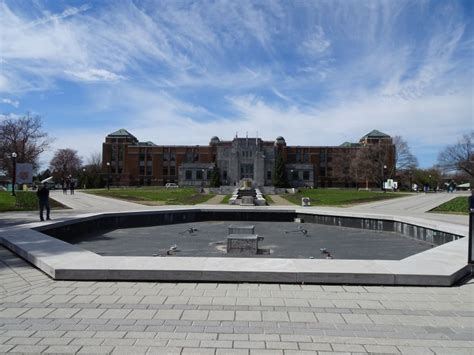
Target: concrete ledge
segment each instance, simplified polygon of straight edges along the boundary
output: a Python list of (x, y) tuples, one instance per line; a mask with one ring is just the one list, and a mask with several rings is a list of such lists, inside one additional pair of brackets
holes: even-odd
[[(236, 208), (188, 208), (158, 209), (153, 211), (93, 214), (79, 216), (70, 220), (45, 224), (34, 223), (5, 230), (0, 237), (0, 243), (28, 261), (55, 279), (68, 280), (116, 280), (246, 282), (305, 283), (336, 284), (397, 285), (442, 286), (450, 286), (470, 273), (471, 269), (467, 264), (467, 238), (460, 238), (468, 235), (468, 231), (460, 226), (399, 216), (387, 216), (352, 213), (342, 213), (337, 215), (333, 212), (308, 211), (308, 209), (280, 209), (255, 207), (234, 209)], [(188, 222), (191, 215), (198, 219), (202, 211), (217, 217), (222, 216), (225, 211), (229, 211), (235, 216), (248, 216), (245, 218), (256, 218), (258, 213), (268, 214), (285, 219), (292, 218), (296, 214), (304, 214), (306, 219), (311, 215), (320, 220), (321, 216), (344, 217), (355, 219), (371, 219), (376, 226), (378, 221), (390, 221), (425, 228), (449, 235), (457, 236), (456, 240), (399, 261), (387, 260), (341, 260), (246, 258), (154, 257), (104, 257), (41, 233), (41, 231), (65, 228), (73, 231), (78, 224), (93, 221), (102, 221), (100, 225), (108, 225), (107, 218), (122, 223), (128, 217), (135, 216), (137, 223), (144, 220), (153, 223), (161, 219), (170, 222), (183, 217), (176, 212), (190, 212), (184, 220)], [(167, 217), (156, 215), (165, 212), (169, 213)]]

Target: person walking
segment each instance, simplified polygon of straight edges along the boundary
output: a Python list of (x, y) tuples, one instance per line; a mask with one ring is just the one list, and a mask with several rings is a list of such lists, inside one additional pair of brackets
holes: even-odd
[(70, 190), (70, 194), (73, 195), (74, 195), (74, 192), (75, 184), (73, 180), (71, 180), (69, 186)]
[(40, 220), (44, 222), (43, 212), (45, 208), (46, 210), (46, 220), (50, 220), (50, 215), (49, 194), (49, 190), (46, 185), (46, 184), (43, 183), (36, 193), (38, 198), (39, 203), (40, 215)]
[(67, 184), (66, 180), (63, 180), (62, 187), (63, 194), (67, 194)]

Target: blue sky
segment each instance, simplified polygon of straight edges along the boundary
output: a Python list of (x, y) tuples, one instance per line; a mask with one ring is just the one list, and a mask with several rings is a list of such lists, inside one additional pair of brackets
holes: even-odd
[(47, 165), (54, 149), (75, 148), (86, 161), (92, 152), (99, 152), (105, 135), (120, 128), (126, 128), (141, 140), (164, 144), (207, 144), (213, 134), (225, 139), (248, 132), (268, 140), (283, 135), (289, 145), (338, 145), (345, 141), (355, 141), (373, 129), (404, 137), (424, 168), (433, 165), (442, 146), (454, 143), (466, 130), (473, 129), (474, 45), (473, 27), (474, 1), (316, 1), (229, 1), (60, 1), (16, 1), (0, 1), (0, 117), (21, 115), (28, 111), (42, 116), (46, 130), (56, 138), (51, 151), (44, 154), (42, 161)]

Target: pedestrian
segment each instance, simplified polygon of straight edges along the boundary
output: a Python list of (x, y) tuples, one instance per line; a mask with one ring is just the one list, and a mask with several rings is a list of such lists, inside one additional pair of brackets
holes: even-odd
[(44, 222), (43, 212), (45, 208), (46, 210), (46, 220), (50, 220), (50, 215), (49, 194), (49, 189), (48, 189), (46, 184), (44, 182), (37, 191), (36, 193), (38, 198), (39, 203), (40, 215), (40, 220)]
[(73, 180), (71, 180), (69, 186), (70, 190), (70, 194), (73, 195), (74, 195), (74, 192), (75, 184)]
[(66, 180), (63, 180), (62, 184), (62, 188), (63, 194), (67, 194), (67, 184)]

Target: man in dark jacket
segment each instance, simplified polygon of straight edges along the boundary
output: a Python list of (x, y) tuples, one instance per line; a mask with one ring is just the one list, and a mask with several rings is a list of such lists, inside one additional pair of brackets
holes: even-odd
[(50, 221), (50, 216), (49, 195), (49, 190), (46, 185), (47, 184), (43, 184), (36, 192), (39, 202), (40, 216), (40, 220), (44, 222), (43, 213), (43, 212), (46, 207), (46, 219)]

